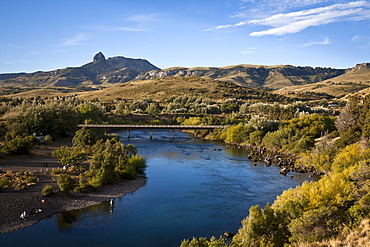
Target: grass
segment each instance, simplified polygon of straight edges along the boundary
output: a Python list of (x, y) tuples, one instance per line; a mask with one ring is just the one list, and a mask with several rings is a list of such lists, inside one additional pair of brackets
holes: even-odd
[(158, 102), (162, 102), (172, 96), (184, 95), (185, 94), (191, 96), (200, 96), (210, 98), (216, 100), (216, 101), (231, 97), (244, 96), (258, 97), (259, 91), (238, 86), (233, 83), (222, 82), (210, 79), (191, 77), (166, 77), (157, 79), (138, 81), (133, 81), (118, 85), (94, 92), (85, 92), (77, 94), (79, 97), (87, 99), (92, 99), (97, 96), (102, 102), (109, 102), (115, 99), (133, 100), (150, 98), (151, 99)]
[(339, 76), (335, 77), (319, 82), (311, 84), (301, 85), (287, 86), (274, 91), (281, 94), (285, 94), (291, 92), (309, 92), (322, 93), (334, 96), (335, 97), (340, 97), (344, 95), (349, 95), (354, 93), (365, 94), (370, 91), (370, 70), (368, 69), (360, 72), (358, 71), (350, 70), (344, 74)]
[(301, 243), (295, 246), (298, 247), (337, 247), (346, 246), (351, 247), (370, 246), (370, 219), (364, 219), (361, 223), (356, 229), (350, 230), (346, 229), (338, 236), (329, 240), (317, 243), (311, 243), (309, 244), (305, 243)]

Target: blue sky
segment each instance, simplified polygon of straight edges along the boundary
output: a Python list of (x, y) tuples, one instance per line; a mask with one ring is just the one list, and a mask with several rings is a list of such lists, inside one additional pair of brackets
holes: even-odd
[(62, 68), (80, 66), (91, 61), (94, 55), (100, 51), (107, 57), (121, 56), (146, 59), (160, 68), (180, 67), (220, 67), (239, 64), (270, 65), (288, 64), (298, 66), (349, 68), (359, 63), (370, 62), (370, 1), (320, 0), (199, 0), (176, 1), (162, 0), (157, 1), (147, 0), (127, 1), (123, 0), (0, 0), (0, 73), (46, 71)]

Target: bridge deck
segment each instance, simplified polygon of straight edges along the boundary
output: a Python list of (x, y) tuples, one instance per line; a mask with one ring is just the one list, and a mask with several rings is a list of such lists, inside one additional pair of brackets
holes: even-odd
[(134, 129), (170, 129), (189, 130), (193, 129), (195, 130), (199, 130), (216, 129), (223, 128), (226, 126), (220, 125), (138, 125), (118, 124), (79, 124), (78, 127), (81, 128), (85, 127), (86, 128), (101, 128), (122, 129), (129, 129), (133, 130)]

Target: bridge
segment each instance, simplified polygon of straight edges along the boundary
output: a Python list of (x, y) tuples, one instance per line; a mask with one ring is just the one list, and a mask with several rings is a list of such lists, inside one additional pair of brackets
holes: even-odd
[(126, 129), (127, 131), (127, 137), (130, 138), (130, 130), (149, 129), (150, 131), (150, 139), (152, 139), (152, 130), (155, 129), (168, 129), (172, 130), (172, 138), (174, 138), (174, 131), (177, 130), (207, 130), (220, 129), (226, 127), (223, 125), (141, 125), (119, 124), (79, 124), (78, 127), (81, 128), (97, 128), (118, 129)]

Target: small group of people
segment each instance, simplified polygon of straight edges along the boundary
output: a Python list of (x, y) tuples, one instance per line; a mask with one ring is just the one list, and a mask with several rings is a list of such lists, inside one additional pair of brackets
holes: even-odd
[(25, 211), (20, 215), (20, 219), (21, 218), (25, 220), (28, 218), (28, 215), (26, 211)]
[(29, 216), (29, 215), (33, 216), (37, 215), (35, 214), (38, 213), (42, 212), (42, 209), (41, 208), (37, 209), (36, 208), (32, 208), (29, 214), (25, 211), (24, 210), (20, 216), (20, 218), (24, 219), (25, 221)]

